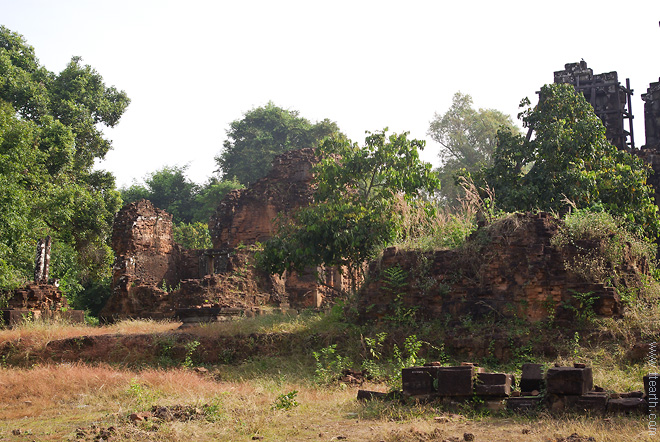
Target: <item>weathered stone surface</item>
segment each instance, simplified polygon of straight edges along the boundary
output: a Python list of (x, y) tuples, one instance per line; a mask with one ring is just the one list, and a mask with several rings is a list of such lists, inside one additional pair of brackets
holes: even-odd
[(605, 392), (597, 392), (593, 391), (585, 394), (579, 397), (576, 402), (574, 407), (578, 411), (584, 411), (594, 413), (603, 413), (606, 411), (608, 400), (608, 394)]
[(568, 395), (575, 395), (579, 396), (585, 394), (593, 389), (593, 379), (591, 367), (580, 368), (570, 367), (552, 367), (547, 370), (546, 377), (546, 382), (547, 392), (551, 394)]
[(473, 379), (475, 375), (475, 368), (471, 366), (458, 366), (456, 367), (429, 367), (435, 369), (435, 377), (437, 384), (437, 396), (471, 396), (473, 393)]
[[(192, 308), (213, 307), (221, 309), (236, 308), (246, 310), (271, 302), (276, 302), (282, 291), (276, 279), (259, 274), (249, 262), (252, 252), (245, 249), (236, 251), (215, 249), (207, 250), (185, 250), (173, 241), (171, 215), (155, 207), (148, 200), (141, 200), (124, 207), (116, 216), (113, 229), (112, 244), (116, 257), (113, 273), (113, 294), (100, 314), (103, 319), (126, 318), (173, 318), (178, 308)], [(208, 315), (199, 315), (208, 319)]]
[[(459, 317), (468, 315), (477, 318), (495, 313), (505, 317), (517, 316), (532, 321), (545, 319), (550, 315), (562, 320), (572, 320), (574, 312), (565, 306), (576, 304), (573, 294), (592, 292), (596, 298), (594, 309), (596, 314), (604, 316), (619, 316), (622, 312), (619, 297), (613, 288), (585, 282), (582, 277), (566, 269), (566, 262), (580, 255), (582, 249), (575, 247), (556, 248), (549, 243), (562, 222), (548, 213), (533, 214), (515, 214), (481, 229), (469, 239), (474, 245), (463, 249), (438, 251), (425, 253), (390, 248), (385, 250), (381, 260), (370, 264), (368, 273), (370, 278), (361, 291), (358, 300), (359, 313), (365, 319), (378, 319), (392, 314), (395, 304), (414, 311), (421, 318)], [(388, 289), (384, 269), (400, 266), (408, 275), (407, 286), (395, 292)], [(648, 271), (648, 262), (632, 262), (624, 265), (639, 272)], [(600, 244), (584, 244), (590, 247), (600, 247)], [(394, 298), (400, 295), (398, 305)]]
[(68, 309), (68, 304), (66, 299), (58, 287), (48, 284), (28, 284), (10, 293), (7, 299), (7, 305), (6, 309), (1, 310), (0, 321), (0, 327), (5, 326), (11, 327), (27, 321), (50, 319), (64, 319), (71, 322), (84, 322), (84, 312), (80, 310), (76, 310)]
[(474, 384), (474, 393), (479, 396), (506, 396), (510, 395), (512, 387), (515, 384), (513, 375), (502, 373), (476, 373), (476, 380)]
[(578, 400), (580, 396), (576, 395), (564, 395), (552, 394), (548, 393), (544, 398), (545, 404), (548, 409), (553, 412), (561, 412), (565, 411), (574, 407)]
[(234, 248), (241, 244), (251, 244), (264, 241), (273, 235), (276, 225), (274, 220), (278, 215), (285, 216), (290, 215), (294, 210), (308, 205), (313, 200), (312, 168), (318, 161), (313, 149), (309, 148), (286, 152), (274, 159), (273, 166), (268, 175), (245, 189), (232, 191), (220, 203), (215, 213), (208, 222), (214, 248)]
[[(287, 218), (300, 208), (312, 203), (314, 191), (312, 169), (318, 161), (313, 148), (288, 151), (274, 159), (272, 168), (268, 175), (245, 189), (232, 191), (219, 203), (215, 213), (209, 221), (209, 228), (213, 244), (216, 249), (231, 249), (239, 246), (263, 242), (272, 237), (278, 226), (277, 217)], [(316, 308), (333, 303), (335, 299), (348, 289), (350, 281), (347, 274), (334, 268), (310, 268), (301, 273), (286, 272), (281, 281), (287, 296), (287, 301), (290, 306), (296, 308)], [(323, 280), (324, 284), (319, 284), (319, 277)]]
[(644, 102), (644, 114), (646, 141), (646, 147), (655, 147), (660, 148), (660, 78), (658, 82), (651, 83), (646, 93), (641, 95), (641, 97)]
[(630, 414), (640, 414), (645, 412), (647, 407), (647, 403), (644, 399), (638, 398), (620, 398), (616, 399), (609, 399), (607, 406), (607, 413)]
[(67, 301), (58, 287), (47, 284), (28, 284), (15, 290), (9, 297), (7, 301), (7, 309), (37, 310), (60, 310), (67, 306)]
[(519, 387), (522, 392), (540, 391), (545, 384), (545, 379), (543, 371), (543, 364), (526, 363), (522, 365), (521, 379)]
[(506, 409), (519, 412), (528, 412), (536, 410), (541, 406), (542, 400), (540, 397), (510, 397), (506, 399)]
[(403, 393), (407, 396), (425, 395), (434, 393), (435, 367), (410, 367), (402, 369), (402, 381)]
[(380, 399), (383, 400), (387, 398), (388, 393), (374, 391), (364, 390), (358, 390), (357, 396), (357, 400), (361, 400), (368, 401), (376, 399)]

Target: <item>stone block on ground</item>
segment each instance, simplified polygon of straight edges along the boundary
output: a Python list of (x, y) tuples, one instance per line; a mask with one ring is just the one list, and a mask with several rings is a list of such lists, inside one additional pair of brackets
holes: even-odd
[(458, 366), (454, 367), (433, 367), (435, 372), (435, 378), (437, 382), (437, 389), (436, 391), (438, 396), (471, 396), (473, 393), (473, 379), (475, 374), (475, 370), (473, 366)]
[(387, 393), (383, 392), (372, 391), (366, 390), (358, 390), (357, 397), (358, 400), (368, 401), (373, 400), (395, 400), (401, 398), (401, 391), (395, 391)]
[(477, 373), (474, 385), (474, 394), (481, 396), (506, 396), (510, 395), (512, 387), (515, 385), (514, 376), (510, 374), (500, 373)]
[(524, 397), (510, 397), (506, 399), (506, 407), (508, 410), (520, 412), (526, 412), (533, 411), (539, 408), (541, 403), (541, 397)]
[(608, 400), (608, 394), (605, 392), (598, 392), (592, 391), (580, 396), (575, 404), (575, 409), (578, 411), (583, 411), (595, 413), (603, 413), (606, 411)]
[(576, 395), (567, 395), (551, 394), (547, 394), (544, 399), (547, 407), (551, 412), (562, 412), (574, 408), (580, 396)]
[(434, 390), (434, 376), (433, 371), (435, 371), (436, 367), (410, 367), (402, 369), (402, 386), (404, 395), (409, 396), (432, 394)]
[(576, 395), (580, 396), (585, 394), (593, 389), (593, 379), (591, 367), (578, 368), (574, 367), (552, 367), (547, 370), (546, 377), (547, 392), (551, 394), (568, 395)]
[(530, 392), (535, 390), (540, 391), (544, 385), (543, 364), (527, 363), (522, 365), (522, 373), (519, 387), (522, 392)]
[(638, 398), (621, 398), (617, 399), (610, 399), (607, 404), (607, 413), (627, 414), (631, 414), (644, 413), (647, 407), (647, 403), (644, 399)]

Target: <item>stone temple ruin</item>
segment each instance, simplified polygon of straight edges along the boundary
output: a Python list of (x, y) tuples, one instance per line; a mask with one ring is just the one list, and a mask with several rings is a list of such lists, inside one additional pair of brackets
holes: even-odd
[(55, 282), (49, 281), (49, 272), (51, 248), (51, 236), (38, 240), (35, 257), (34, 281), (9, 293), (6, 299), (6, 308), (0, 309), (0, 326), (13, 326), (27, 320), (54, 319), (65, 319), (72, 322), (83, 322), (84, 312), (79, 310), (72, 310), (68, 308), (67, 301)]
[(633, 116), (631, 108), (631, 98), (633, 91), (630, 87), (630, 80), (626, 79), (625, 87), (619, 82), (617, 72), (612, 72), (594, 75), (592, 69), (588, 68), (585, 60), (578, 63), (570, 63), (565, 65), (565, 70), (554, 72), (554, 83), (560, 84), (565, 83), (572, 84), (577, 91), (583, 94), (585, 98), (593, 107), (597, 116), (602, 120), (606, 130), (606, 136), (611, 143), (620, 149), (634, 148)]
[[(216, 212), (208, 222), (214, 249), (185, 250), (172, 240), (172, 216), (144, 200), (127, 205), (117, 215), (113, 226), (112, 247), (116, 255), (112, 281), (113, 293), (100, 315), (105, 319), (122, 318), (177, 318), (185, 322), (214, 321), (227, 316), (260, 314), (266, 307), (295, 308), (320, 307), (328, 302), (336, 292), (319, 284), (315, 272), (304, 274), (286, 274), (281, 277), (261, 274), (249, 262), (253, 255), (249, 246), (271, 237), (275, 229), (275, 219), (310, 203), (313, 195), (312, 168), (317, 161), (312, 149), (303, 149), (286, 153), (276, 158), (271, 173), (247, 189), (231, 191), (220, 203)], [(324, 270), (327, 285), (339, 290), (347, 283), (341, 273), (333, 270)]]
[[(214, 248), (205, 250), (185, 250), (173, 241), (171, 216), (145, 200), (127, 205), (116, 216), (111, 244), (117, 256), (113, 271), (113, 294), (100, 315), (104, 318), (177, 318), (183, 321), (212, 321), (239, 314), (258, 314), (269, 308), (290, 309), (321, 308), (332, 303), (335, 296), (349, 285), (344, 274), (336, 269), (311, 269), (303, 274), (286, 274), (281, 277), (261, 274), (250, 263), (252, 245), (270, 238), (276, 229), (277, 220), (310, 203), (313, 195), (312, 167), (318, 161), (311, 148), (288, 152), (276, 158), (269, 174), (246, 189), (231, 191), (219, 204), (208, 224)], [(557, 221), (548, 214), (518, 215), (509, 218), (498, 232), (490, 232), (489, 246), (472, 257), (461, 257), (457, 251), (442, 251), (424, 254), (387, 249), (380, 261), (369, 264), (369, 278), (360, 295), (358, 309), (364, 319), (387, 317), (399, 303), (429, 316), (497, 313), (522, 317), (535, 321), (552, 316), (569, 318), (567, 308), (575, 292), (596, 294), (595, 313), (604, 316), (619, 316), (623, 311), (615, 289), (598, 284), (589, 284), (565, 269), (564, 262), (578, 252), (570, 249), (557, 250), (549, 242), (558, 227)], [(628, 81), (622, 86), (615, 71), (597, 75), (583, 62), (568, 64), (554, 75), (554, 82), (571, 84), (586, 97), (605, 124), (608, 139), (621, 149), (626, 149), (645, 159), (656, 172), (653, 176), (655, 188), (660, 190), (660, 83), (652, 83), (644, 97), (647, 144), (641, 149), (634, 149), (630, 97), (633, 92)], [(396, 264), (408, 273), (409, 283), (396, 299), (381, 271)], [(648, 263), (627, 260), (620, 271), (632, 275), (648, 272)], [(421, 271), (427, 284), (422, 288), (415, 285)], [(324, 279), (320, 284), (317, 273)]]

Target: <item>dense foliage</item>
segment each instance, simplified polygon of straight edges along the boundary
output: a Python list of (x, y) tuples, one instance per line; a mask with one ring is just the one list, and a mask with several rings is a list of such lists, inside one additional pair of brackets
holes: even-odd
[(428, 134), (432, 139), (440, 144), (439, 156), (443, 164), (437, 169), (442, 185), (439, 195), (443, 203), (454, 206), (458, 203), (457, 199), (463, 196), (462, 187), (456, 183), (456, 175), (463, 170), (473, 173), (482, 167), (492, 165), (492, 156), (497, 144), (497, 134), (499, 130), (506, 130), (518, 135), (519, 130), (513, 123), (510, 117), (497, 110), (491, 109), (473, 109), (471, 96), (458, 92), (454, 95), (451, 107), (443, 114), (436, 114), (430, 124)]
[(521, 106), (527, 108), (521, 114), (525, 127), (533, 129), (535, 136), (527, 139), (519, 135), (504, 131), (499, 131), (499, 143), (493, 157), (493, 165), (486, 168), (477, 176), (494, 190), (500, 208), (508, 211), (540, 209), (550, 211), (561, 211), (569, 203), (578, 208), (592, 208), (596, 210), (604, 210), (624, 220), (633, 232), (650, 239), (656, 239), (660, 230), (657, 209), (653, 201), (651, 187), (646, 183), (651, 168), (639, 158), (624, 151), (617, 150), (605, 137), (605, 128), (589, 103), (569, 85), (545, 85), (541, 91), (539, 104), (533, 108), (529, 108), (529, 101), (524, 99)]
[(120, 189), (124, 205), (144, 198), (149, 200), (157, 207), (166, 211), (172, 215), (174, 223), (206, 223), (215, 210), (219, 201), (231, 190), (243, 188), (241, 184), (234, 180), (220, 180), (214, 177), (210, 178), (207, 182), (202, 185), (196, 184), (186, 176), (187, 166), (166, 166), (144, 177), (144, 184), (135, 183), (129, 187)]
[(408, 140), (407, 133), (387, 135), (385, 130), (368, 135), (363, 148), (342, 137), (329, 138), (319, 147), (318, 152), (322, 160), (315, 168), (317, 190), (313, 204), (298, 211), (292, 219), (285, 220), (277, 235), (266, 243), (260, 258), (261, 266), (271, 273), (281, 273), (289, 269), (301, 270), (323, 264), (331, 266), (346, 266), (359, 273), (365, 260), (373, 257), (376, 251), (395, 240), (401, 229), (400, 216), (393, 209), (399, 196), (412, 203), (426, 205), (422, 195), (436, 191), (439, 183), (429, 164), (420, 161), (418, 151), (424, 147), (424, 142), (419, 140)]
[(215, 158), (224, 179), (234, 179), (246, 186), (253, 183), (267, 174), (270, 169), (273, 158), (289, 150), (317, 147), (325, 137), (340, 133), (336, 123), (326, 119), (316, 123), (312, 123), (306, 119), (299, 116), (298, 111), (282, 109), (270, 102), (266, 106), (255, 108), (245, 113), (241, 119), (233, 121), (227, 131), (227, 139), (223, 144), (223, 151)]
[(38, 238), (51, 235), (54, 240), (51, 277), (62, 279), (63, 287), (74, 300), (85, 284), (104, 277), (109, 271), (112, 255), (107, 243), (113, 217), (120, 204), (120, 195), (115, 189), (114, 177), (109, 172), (93, 170), (94, 160), (103, 158), (112, 145), (104, 137), (100, 126), (114, 127), (130, 102), (125, 93), (105, 85), (101, 76), (90, 66), (82, 65), (80, 58), (74, 57), (61, 73), (55, 74), (40, 65), (32, 47), (21, 36), (0, 25), (0, 289), (10, 288), (31, 277), (34, 249)]

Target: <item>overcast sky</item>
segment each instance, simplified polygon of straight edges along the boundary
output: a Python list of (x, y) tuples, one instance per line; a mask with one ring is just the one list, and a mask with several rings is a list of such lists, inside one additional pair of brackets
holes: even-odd
[(634, 93), (635, 134), (637, 146), (644, 144), (643, 106), (640, 96), (660, 75), (660, 0), (544, 1), (383, 1), (291, 1), (113, 0), (0, 0), (0, 23), (25, 37), (46, 69), (61, 72), (72, 56), (80, 56), (104, 77), (106, 84), (127, 92), (132, 102), (116, 128), (104, 130), (115, 146), (99, 167), (113, 171), (121, 187), (166, 165), (189, 165), (189, 177), (203, 183), (215, 170), (214, 156), (220, 152), (228, 125), (249, 110), (273, 101), (276, 105), (296, 111), (313, 122), (329, 117), (353, 140), (363, 143), (365, 130), (409, 131), (412, 137), (429, 140), (423, 157), (437, 164), (438, 146), (425, 135), (434, 113), (446, 112), (455, 91), (471, 94), (477, 107), (497, 109), (515, 117), (521, 98), (533, 99), (542, 85), (553, 81), (553, 72), (562, 69), (565, 63), (585, 60), (596, 73), (618, 71), (621, 82), (630, 77)]

